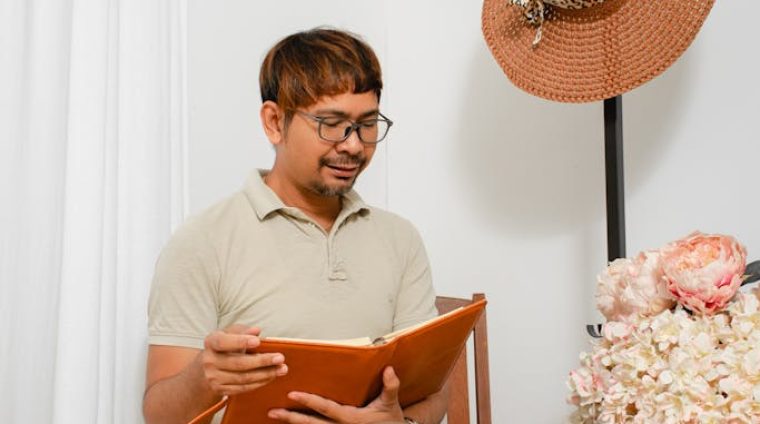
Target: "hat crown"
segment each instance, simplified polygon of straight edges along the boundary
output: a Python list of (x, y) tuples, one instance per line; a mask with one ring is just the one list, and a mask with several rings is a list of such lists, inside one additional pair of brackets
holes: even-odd
[(694, 39), (716, 0), (483, 0), (482, 28), (486, 43), (497, 62), (509, 79), (518, 87), (529, 93), (548, 99), (563, 102), (588, 102), (611, 98), (629, 91), (647, 82), (663, 72), (685, 51)]

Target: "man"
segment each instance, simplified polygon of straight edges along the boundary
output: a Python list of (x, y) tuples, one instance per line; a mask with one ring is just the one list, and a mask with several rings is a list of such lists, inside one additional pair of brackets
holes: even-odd
[[(212, 207), (177, 230), (163, 251), (157, 263), (149, 307), (149, 347), (144, 412), (147, 423), (185, 423), (226, 395), (254, 390), (287, 373), (287, 359), (280, 354), (241, 353), (255, 351), (260, 335), (326, 339), (342, 339), (366, 336), (375, 337), (428, 319), (436, 315), (428, 261), (418, 233), (407, 221), (387, 212), (365, 205), (351, 187), (371, 160), (377, 144), (385, 138), (392, 122), (378, 111), (382, 84), (380, 66), (371, 48), (351, 34), (331, 29), (316, 29), (288, 36), (271, 49), (261, 66), (260, 83), (263, 102), (260, 113), (262, 125), (277, 154), (272, 170), (255, 172), (242, 191)], [(358, 409), (305, 393), (291, 392), (290, 397), (321, 414), (324, 419), (284, 410), (270, 410), (270, 417), (289, 423), (441, 422), (448, 396), (445, 390), (402, 410), (397, 399), (399, 380), (390, 367), (383, 374), (384, 391), (374, 402)]]

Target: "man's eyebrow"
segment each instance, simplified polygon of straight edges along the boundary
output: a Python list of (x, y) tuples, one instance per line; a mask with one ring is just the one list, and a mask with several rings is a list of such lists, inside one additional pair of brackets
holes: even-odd
[[(319, 109), (313, 112), (318, 116), (323, 116), (327, 115), (332, 116), (349, 119), (350, 115), (344, 111), (336, 109)], [(360, 120), (370, 116), (374, 116), (379, 114), (379, 109), (372, 109), (374, 110), (367, 111), (358, 116), (357, 120)]]

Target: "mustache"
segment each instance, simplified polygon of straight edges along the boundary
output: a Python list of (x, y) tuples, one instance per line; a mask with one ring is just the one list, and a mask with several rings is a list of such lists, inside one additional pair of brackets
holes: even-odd
[(342, 155), (336, 158), (320, 158), (319, 162), (320, 166), (347, 167), (362, 167), (366, 162), (366, 158), (356, 155)]

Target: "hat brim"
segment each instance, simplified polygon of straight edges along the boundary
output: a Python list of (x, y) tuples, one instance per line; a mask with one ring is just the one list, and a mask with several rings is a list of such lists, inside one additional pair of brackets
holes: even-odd
[(534, 48), (533, 43), (538, 28), (527, 21), (521, 8), (510, 4), (509, 0), (483, 0), (482, 29), (489, 48), (506, 75), (516, 86), (531, 94), (555, 101), (575, 103), (596, 101), (616, 96), (634, 89), (662, 73), (678, 59), (693, 41), (712, 7), (715, 0), (606, 0), (602, 3), (587, 8), (574, 10), (549, 6), (540, 41)]

